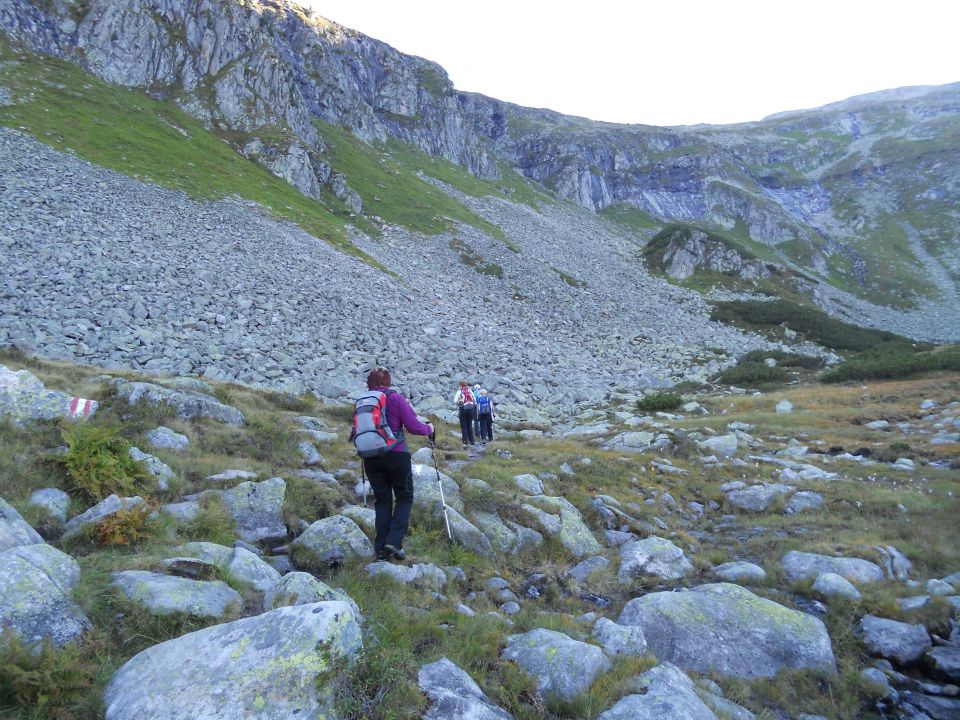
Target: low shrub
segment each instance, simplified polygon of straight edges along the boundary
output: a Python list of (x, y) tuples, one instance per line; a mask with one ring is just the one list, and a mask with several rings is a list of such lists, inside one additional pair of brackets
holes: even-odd
[(20, 706), (25, 708), (44, 709), (49, 717), (73, 717), (68, 708), (85, 700), (94, 681), (98, 669), (83, 646), (70, 644), (63, 648), (56, 648), (48, 639), (40, 644), (25, 644), (13, 631), (5, 630), (0, 637), (0, 709)]
[(70, 487), (75, 493), (96, 502), (112, 494), (124, 496), (136, 494), (137, 490), (149, 484), (152, 478), (143, 466), (129, 455), (130, 445), (116, 426), (80, 422), (66, 425), (61, 433), (69, 448), (64, 455), (54, 460), (67, 471)]
[(683, 401), (681, 396), (673, 393), (659, 392), (647, 396), (637, 401), (636, 405), (638, 410), (646, 412), (656, 412), (660, 411), (667, 412), (679, 408)]
[(747, 362), (725, 369), (719, 377), (719, 382), (728, 385), (736, 385), (757, 386), (785, 382), (788, 378), (786, 371), (780, 366), (769, 367), (762, 362)]
[(778, 366), (791, 367), (797, 367), (807, 369), (817, 369), (822, 368), (824, 364), (823, 359), (818, 357), (793, 353), (781, 350), (756, 350), (747, 353), (739, 359), (740, 364), (757, 362), (763, 363), (765, 359), (770, 358), (776, 360)]
[(934, 371), (953, 371), (960, 372), (960, 350), (955, 347), (939, 351), (925, 352), (916, 352), (911, 348), (896, 344), (885, 346), (854, 356), (835, 368), (823, 374), (822, 382), (833, 383), (851, 380), (906, 378), (920, 373)]
[(99, 546), (135, 545), (152, 536), (157, 528), (156, 521), (149, 519), (153, 509), (144, 504), (119, 510), (93, 525), (88, 535)]

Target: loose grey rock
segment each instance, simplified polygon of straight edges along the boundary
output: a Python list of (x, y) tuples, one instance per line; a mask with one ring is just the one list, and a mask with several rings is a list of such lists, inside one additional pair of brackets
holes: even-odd
[(726, 435), (707, 438), (708, 439), (698, 442), (700, 449), (723, 458), (733, 457), (736, 453), (739, 445), (738, 438), (736, 434), (731, 433)]
[(717, 720), (717, 716), (699, 697), (690, 678), (674, 665), (665, 661), (638, 677), (638, 684), (645, 694), (633, 694), (623, 697), (611, 708), (599, 714), (596, 720)]
[(893, 661), (901, 665), (910, 665), (918, 662), (931, 647), (931, 639), (923, 625), (914, 625), (888, 619), (867, 615), (861, 619), (860, 626), (865, 644), (869, 652)]
[[(65, 523), (69, 507), (70, 498), (67, 493), (57, 488), (45, 488), (34, 491), (30, 496), (29, 503), (42, 508), (52, 517)], [(3, 519), (4, 515), (2, 498), (0, 501), (0, 550), (4, 549), (3, 534)]]
[(743, 561), (736, 561), (722, 564), (713, 568), (712, 572), (726, 582), (737, 583), (760, 583), (764, 581), (767, 575), (763, 568), (755, 564)]
[(408, 566), (395, 564), (383, 561), (366, 564), (365, 569), (369, 576), (386, 576), (402, 584), (409, 584), (427, 590), (441, 592), (447, 583), (447, 577), (443, 570), (431, 563), (419, 563)]
[(602, 447), (606, 450), (611, 450), (621, 452), (639, 453), (648, 450), (653, 443), (656, 437), (654, 433), (646, 431), (628, 431), (617, 435), (604, 443)]
[(619, 547), (628, 542), (639, 539), (634, 533), (614, 530), (605, 530), (605, 536), (607, 547)]
[(610, 564), (607, 558), (598, 555), (586, 559), (567, 571), (567, 574), (580, 582), (584, 582), (594, 573), (604, 569)]
[(238, 536), (249, 543), (283, 541), (287, 540), (287, 530), (283, 516), (283, 506), (285, 497), (286, 483), (282, 478), (276, 477), (258, 483), (244, 482), (231, 489), (222, 492), (222, 500), (228, 511), (235, 521)]
[(668, 539), (653, 536), (640, 540), (628, 542), (620, 547), (620, 566), (618, 572), (618, 579), (621, 584), (630, 584), (637, 578), (651, 576), (669, 580), (677, 580), (693, 573), (693, 567), (681, 550)]
[(879, 553), (881, 563), (888, 578), (903, 581), (907, 581), (913, 569), (912, 563), (895, 547), (891, 545), (879, 545), (874, 547)]
[(351, 519), (361, 527), (369, 532), (375, 532), (375, 524), (376, 514), (375, 509), (352, 505), (341, 509), (340, 514)]
[(264, 593), (263, 606), (263, 611), (267, 612), (282, 607), (310, 604), (327, 601), (336, 601), (343, 602), (350, 606), (356, 618), (361, 618), (359, 607), (347, 593), (339, 589), (335, 589), (306, 572), (290, 572), (285, 575)]
[(860, 600), (861, 594), (857, 588), (844, 577), (836, 573), (830, 572), (826, 572), (819, 575), (813, 584), (812, 590), (825, 598), (842, 597), (852, 600)]
[(242, 582), (249, 584), (259, 591), (264, 592), (270, 589), (280, 580), (281, 576), (276, 570), (257, 555), (241, 547), (230, 548), (207, 542), (192, 542), (176, 548), (176, 551), (187, 557), (193, 557), (223, 568), (233, 577)]
[(785, 509), (785, 514), (794, 514), (819, 508), (823, 505), (824, 499), (822, 495), (818, 493), (810, 491), (800, 491), (791, 496)]
[(423, 666), (418, 673), (418, 683), (421, 690), (426, 693), (431, 703), (429, 710), (423, 715), (423, 720), (449, 720), (455, 718), (475, 720), (511, 720), (512, 716), (500, 708), (492, 704), (477, 684), (469, 675), (447, 658), (442, 658), (438, 661)]
[(574, 640), (559, 632), (539, 628), (520, 635), (512, 635), (507, 638), (507, 645), (501, 654), (501, 659), (514, 661), (535, 681), (538, 694), (545, 699), (568, 701), (587, 691), (596, 679), (611, 668), (611, 664), (599, 647)]
[(43, 538), (25, 521), (18, 511), (0, 497), (0, 552), (19, 546), (36, 544), (44, 542)]
[(27, 645), (47, 639), (59, 647), (83, 636), (93, 626), (81, 609), (71, 598), (71, 590), (80, 578), (80, 567), (73, 558), (43, 542), (35, 544), (14, 546), (0, 551), (0, 628), (9, 629)]
[(258, 477), (257, 473), (236, 469), (229, 469), (220, 473), (207, 477), (206, 481), (217, 483), (225, 483), (237, 480), (254, 480)]
[(292, 546), (300, 551), (313, 562), (319, 565), (338, 564), (350, 559), (374, 557), (374, 550), (372, 542), (355, 522), (341, 515), (336, 515), (318, 520), (293, 541)]
[(794, 406), (790, 401), (786, 400), (780, 400), (775, 407), (775, 413), (792, 413)]
[(611, 656), (620, 654), (639, 657), (644, 655), (648, 652), (647, 643), (641, 627), (633, 626), (624, 626), (605, 618), (601, 618), (596, 621), (592, 632), (593, 636), (601, 645), (606, 653)]
[(199, 618), (222, 618), (241, 609), (243, 605), (243, 597), (221, 580), (203, 581), (165, 575), (145, 571), (132, 570), (112, 573), (112, 585), (117, 586), (126, 597), (156, 615), (165, 615), (180, 613)]
[(242, 413), (235, 408), (224, 404), (203, 393), (184, 391), (177, 391), (150, 383), (126, 381), (115, 377), (111, 382), (116, 388), (119, 395), (126, 398), (131, 405), (136, 404), (142, 401), (152, 406), (165, 405), (172, 407), (180, 419), (207, 418), (239, 427), (245, 424), (245, 419)]
[(314, 445), (307, 441), (302, 441), (296, 446), (300, 454), (303, 464), (309, 466), (322, 465), (326, 464), (324, 457), (317, 449)]
[(837, 573), (853, 583), (862, 584), (882, 581), (884, 577), (883, 571), (875, 563), (858, 558), (834, 557), (797, 551), (789, 551), (782, 560), (782, 565), (786, 581), (791, 583), (806, 579), (813, 580), (822, 573), (827, 572)]
[(939, 579), (929, 579), (925, 586), (926, 592), (933, 596), (946, 596), (956, 594), (957, 591), (951, 584)]
[(186, 435), (180, 434), (165, 426), (161, 426), (150, 431), (147, 435), (147, 439), (153, 447), (162, 449), (181, 450), (189, 447), (189, 440)]
[(513, 480), (518, 489), (527, 495), (535, 496), (544, 494), (542, 482), (534, 475), (528, 473), (514, 476)]
[(324, 602), (280, 608), (264, 614), (210, 627), (153, 646), (135, 656), (118, 670), (103, 693), (107, 720), (138, 720), (142, 718), (159, 718), (208, 720), (257, 716), (266, 720), (331, 716), (333, 690), (327, 685), (316, 686), (318, 677), (340, 658), (351, 658), (362, 648), (361, 629), (349, 605), (339, 602)]
[(175, 480), (176, 475), (171, 468), (154, 455), (145, 453), (136, 447), (129, 448), (129, 454), (132, 459), (143, 464), (149, 474), (156, 479), (159, 490), (167, 490), (171, 481)]
[(637, 626), (643, 630), (650, 650), (662, 661), (672, 662), (682, 668), (703, 673), (715, 671), (728, 676), (749, 678), (773, 676), (782, 669), (815, 669), (834, 672), (836, 667), (829, 637), (821, 620), (762, 598), (737, 585), (721, 583), (700, 586), (687, 591), (651, 593), (627, 602), (618, 620), (620, 625)]
[(555, 536), (564, 547), (576, 557), (599, 554), (603, 549), (584, 522), (578, 509), (562, 497), (538, 496), (529, 499), (530, 504), (521, 507), (529, 513), (532, 506), (536, 506), (532, 514), (538, 519), (548, 534)]
[(160, 507), (161, 512), (168, 514), (179, 522), (188, 522), (195, 519), (200, 515), (201, 509), (200, 503), (196, 501), (185, 501), (183, 502), (166, 504)]
[(796, 490), (788, 485), (773, 483), (763, 483), (727, 492), (726, 499), (729, 504), (739, 509), (757, 512), (765, 511), (779, 498), (787, 497)]
[(507, 615), (514, 615), (520, 612), (521, 608), (517, 602), (513, 601), (509, 601), (500, 605), (500, 610)]
[(927, 652), (925, 658), (927, 664), (933, 671), (938, 676), (945, 680), (953, 682), (960, 680), (960, 647), (956, 646), (936, 646)]
[[(413, 471), (414, 491), (414, 506), (432, 513), (442, 512), (440, 489), (438, 485), (436, 468), (427, 465), (416, 464), (412, 466)], [(441, 472), (439, 473), (443, 491), (443, 496), (447, 505), (461, 512), (464, 508), (460, 488), (456, 481)]]
[(125, 498), (112, 494), (83, 513), (73, 518), (66, 523), (64, 534), (64, 538), (70, 537), (79, 533), (89, 526), (101, 521), (110, 516), (120, 511), (143, 505), (144, 501), (140, 496)]

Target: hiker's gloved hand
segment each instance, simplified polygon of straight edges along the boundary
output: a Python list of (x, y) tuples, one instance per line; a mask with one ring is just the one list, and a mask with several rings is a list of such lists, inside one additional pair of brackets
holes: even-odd
[(432, 426), (430, 426), (430, 433), (428, 437), (431, 442), (431, 443), (435, 443), (435, 428)]

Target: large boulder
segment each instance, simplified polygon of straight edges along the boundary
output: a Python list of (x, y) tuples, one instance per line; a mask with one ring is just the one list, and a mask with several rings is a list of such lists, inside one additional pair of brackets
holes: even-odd
[(152, 406), (165, 405), (171, 407), (180, 419), (207, 418), (235, 426), (242, 426), (245, 422), (244, 416), (238, 409), (224, 404), (209, 395), (199, 392), (175, 390), (150, 383), (129, 381), (115, 377), (111, 382), (116, 388), (118, 395), (126, 398), (131, 406), (142, 401)]
[(617, 622), (642, 627), (649, 648), (659, 660), (673, 663), (684, 669), (704, 673), (715, 671), (725, 675), (744, 678), (771, 677), (783, 669), (810, 669), (835, 672), (835, 662), (829, 637), (822, 621), (758, 596), (738, 585), (719, 583), (700, 586), (687, 591), (651, 593), (626, 603)]
[(529, 514), (531, 507), (540, 511), (531, 513), (536, 517), (548, 534), (554, 535), (564, 547), (576, 557), (600, 554), (603, 548), (585, 524), (578, 509), (563, 497), (538, 496), (529, 499), (531, 504), (522, 506)]
[(242, 540), (252, 543), (260, 541), (285, 541), (287, 537), (287, 529), (284, 521), (283, 512), (286, 484), (282, 478), (275, 477), (261, 482), (244, 482), (222, 493), (222, 500), (228, 511), (235, 521), (237, 533)]
[(638, 453), (643, 452), (649, 449), (655, 440), (655, 434), (647, 431), (627, 431), (617, 435), (603, 443), (603, 449), (621, 452), (627, 452)]
[(888, 619), (867, 615), (861, 619), (860, 625), (865, 645), (870, 652), (905, 666), (913, 664), (920, 660), (932, 646), (931, 639), (925, 627), (921, 624), (910, 624)]
[(622, 698), (610, 709), (599, 714), (598, 720), (717, 720), (717, 716), (699, 697), (690, 678), (677, 667), (669, 663), (663, 663), (640, 675), (638, 679), (638, 685), (645, 693), (628, 695)]
[(766, 573), (764, 569), (756, 564), (744, 561), (734, 561), (719, 565), (713, 568), (712, 572), (723, 581), (733, 583), (746, 583), (746, 584), (763, 582), (766, 578)]
[(326, 601), (339, 601), (344, 602), (351, 606), (356, 616), (360, 617), (359, 607), (345, 591), (331, 587), (308, 573), (296, 571), (286, 574), (272, 587), (265, 592), (263, 604), (264, 613), (282, 607), (309, 604)]
[(73, 518), (65, 525), (64, 536), (66, 538), (79, 534), (89, 527), (121, 511), (128, 510), (133, 507), (141, 506), (145, 503), (140, 496), (122, 497), (112, 494), (83, 513)]
[(44, 542), (43, 538), (27, 523), (16, 509), (0, 497), (0, 552), (19, 546), (38, 544)]
[[(412, 467), (414, 486), (414, 505), (433, 513), (442, 510), (440, 489), (437, 478), (437, 471), (433, 465), (414, 463)], [(460, 488), (456, 481), (443, 473), (439, 473), (445, 504), (462, 512), (464, 508)]]
[(637, 626), (624, 626), (605, 618), (600, 618), (595, 624), (592, 632), (593, 636), (601, 645), (608, 655), (619, 655), (642, 656), (646, 654), (648, 649), (645, 637), (641, 628)]
[(489, 541), (493, 549), (498, 552), (514, 554), (539, 547), (543, 541), (543, 537), (541, 533), (511, 521), (504, 521), (497, 514), (481, 511), (477, 511), (470, 515), (475, 524)]
[(785, 579), (790, 583), (802, 580), (814, 580), (821, 574), (827, 572), (833, 572), (856, 584), (864, 584), (883, 581), (884, 577), (883, 570), (873, 562), (858, 558), (835, 557), (797, 551), (790, 551), (782, 559), (782, 565)]
[(728, 458), (736, 454), (739, 444), (738, 437), (734, 432), (730, 434), (708, 438), (697, 443), (700, 449), (710, 454), (713, 454), (719, 457)]
[(511, 720), (511, 715), (502, 709), (492, 704), (474, 680), (463, 670), (445, 657), (437, 661), (423, 666), (418, 673), (418, 682), (420, 689), (430, 698), (430, 708), (423, 716), (423, 720), (449, 720), (455, 718), (475, 720)]
[[(36, 490), (30, 494), (29, 504), (42, 508), (51, 517), (65, 523), (70, 504), (70, 496), (62, 490), (50, 487)], [(0, 499), (0, 517), (3, 518), (2, 499)], [(0, 537), (3, 533), (2, 527), (3, 521), (0, 519)], [(4, 542), (0, 539), (0, 550)]]
[(629, 584), (639, 577), (652, 576), (669, 580), (675, 580), (690, 575), (694, 568), (684, 555), (683, 551), (669, 540), (655, 536), (651, 536), (642, 540), (630, 541), (620, 547), (620, 566), (618, 572), (618, 581), (623, 584)]
[(223, 582), (218, 580), (208, 581), (194, 580), (138, 570), (114, 572), (112, 582), (129, 599), (156, 615), (167, 615), (181, 613), (199, 618), (222, 618), (240, 610), (244, 604), (242, 596)]
[(9, 629), (26, 644), (48, 639), (56, 646), (62, 646), (84, 635), (91, 627), (91, 623), (71, 597), (71, 589), (79, 581), (80, 571), (78, 563), (71, 557), (47, 544), (40, 543), (31, 545), (20, 545), (0, 551), (0, 629)]
[(515, 661), (535, 682), (538, 694), (546, 700), (570, 701), (588, 690), (596, 679), (611, 668), (611, 663), (599, 647), (575, 640), (560, 632), (539, 628), (523, 634), (508, 636), (506, 647), (501, 654), (502, 659)]
[(341, 658), (352, 658), (362, 646), (360, 626), (351, 608), (343, 602), (323, 602), (280, 608), (264, 614), (206, 628), (150, 647), (123, 665), (112, 678), (104, 693), (107, 720), (139, 720), (143, 718), (164, 718), (168, 720), (216, 720), (253, 717), (263, 720), (287, 720), (294, 718), (332, 717), (332, 690), (317, 680)]
[[(254, 553), (242, 547), (231, 548), (208, 542), (191, 542), (175, 549), (185, 557), (198, 559), (216, 566), (237, 580), (250, 585), (260, 592), (265, 592), (273, 587), (281, 578), (280, 573)], [(167, 561), (173, 563), (175, 558)]]
[(493, 548), (489, 539), (483, 532), (452, 507), (447, 507), (447, 520), (449, 524), (451, 534), (454, 540), (468, 550), (484, 557), (493, 557)]
[(13, 371), (0, 364), (0, 417), (6, 417), (18, 426), (37, 420), (51, 420), (63, 417), (78, 419), (84, 419), (94, 414), (99, 405), (96, 401), (77, 397), (63, 392), (46, 389), (41, 381), (27, 370)]
[(317, 565), (339, 564), (355, 558), (363, 559), (372, 557), (374, 553), (373, 544), (364, 532), (353, 520), (341, 515), (336, 515), (318, 520), (309, 526), (292, 544), (298, 555)]
[(825, 501), (824, 497), (820, 494), (812, 491), (801, 491), (794, 494), (787, 503), (785, 510), (785, 514), (793, 514), (816, 509), (822, 506)]
[(154, 448), (174, 450), (181, 450), (189, 447), (189, 440), (187, 436), (176, 432), (165, 426), (160, 426), (147, 433), (147, 440)]

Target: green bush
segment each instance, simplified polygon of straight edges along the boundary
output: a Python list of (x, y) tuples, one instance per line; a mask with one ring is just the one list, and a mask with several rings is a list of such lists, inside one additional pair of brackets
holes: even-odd
[(894, 346), (881, 348), (854, 356), (821, 377), (823, 382), (832, 383), (850, 380), (906, 378), (920, 373), (931, 371), (960, 371), (960, 350), (954, 348), (937, 352), (914, 352), (902, 347)]
[(738, 385), (755, 386), (785, 382), (788, 378), (786, 371), (780, 366), (769, 367), (761, 362), (748, 362), (728, 368), (722, 372), (718, 379), (721, 383), (729, 385)]
[(13, 631), (5, 630), (0, 637), (0, 709), (19, 706), (37, 709), (46, 709), (48, 717), (75, 717), (67, 708), (85, 700), (97, 672), (97, 667), (91, 660), (88, 652), (81, 646), (73, 643), (61, 649), (54, 647), (48, 639), (41, 644), (24, 644)]
[(790, 367), (796, 367), (808, 369), (818, 369), (823, 367), (824, 363), (822, 358), (794, 353), (781, 350), (757, 350), (746, 353), (738, 362), (742, 364), (758, 362), (762, 363), (767, 358), (773, 358), (779, 366)]
[(152, 478), (143, 466), (129, 455), (130, 445), (116, 426), (79, 422), (64, 426), (62, 435), (68, 446), (67, 452), (57, 460), (67, 471), (72, 491), (87, 499), (99, 501), (111, 494), (125, 496), (134, 494), (150, 482)]
[(673, 393), (658, 392), (647, 396), (637, 401), (636, 405), (638, 410), (646, 412), (655, 412), (662, 411), (667, 412), (679, 408), (683, 401), (681, 396)]
[(730, 301), (717, 303), (711, 316), (713, 320), (730, 323), (740, 322), (748, 325), (771, 327), (786, 323), (789, 328), (805, 335), (808, 339), (835, 350), (862, 351), (884, 342), (898, 341), (910, 344), (908, 339), (889, 332), (865, 328), (838, 320), (817, 309), (803, 306), (783, 299), (772, 301)]

